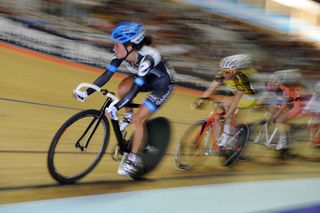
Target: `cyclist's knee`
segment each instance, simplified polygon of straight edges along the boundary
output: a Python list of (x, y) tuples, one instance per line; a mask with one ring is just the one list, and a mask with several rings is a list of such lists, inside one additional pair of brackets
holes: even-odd
[(275, 124), (276, 123), (284, 123), (289, 120), (289, 116), (287, 112), (284, 112), (282, 113), (274, 119)]
[(145, 122), (145, 118), (142, 117), (137, 114), (134, 114), (133, 118), (132, 119), (132, 123), (136, 128), (139, 127), (143, 126)]
[(133, 83), (133, 78), (131, 77), (127, 77), (129, 78), (126, 78), (122, 81), (119, 83), (117, 93), (118, 91), (118, 96), (121, 98), (126, 94), (128, 93)]

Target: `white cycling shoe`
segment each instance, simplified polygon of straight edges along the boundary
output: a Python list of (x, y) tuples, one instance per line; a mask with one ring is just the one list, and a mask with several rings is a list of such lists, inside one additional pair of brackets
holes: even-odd
[(143, 167), (142, 160), (138, 155), (130, 153), (131, 154), (125, 153), (119, 167), (117, 172), (119, 175), (126, 176), (135, 176), (141, 169)]
[(132, 118), (133, 114), (132, 112), (126, 112), (122, 121), (119, 122), (119, 127), (121, 132), (123, 132), (130, 123), (132, 122)]
[(281, 135), (277, 145), (276, 146), (276, 150), (279, 150), (287, 148), (287, 137), (281, 137)]

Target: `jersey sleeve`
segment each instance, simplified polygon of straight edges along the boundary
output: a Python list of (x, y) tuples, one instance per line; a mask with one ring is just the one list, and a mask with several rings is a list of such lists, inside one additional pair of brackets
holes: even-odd
[[(94, 84), (100, 87), (101, 87), (107, 83), (116, 71), (117, 71), (123, 60), (122, 59), (118, 59), (114, 57), (111, 61), (109, 65), (107, 67), (104, 73), (97, 78), (93, 83)], [(90, 95), (95, 92), (95, 90), (90, 88), (88, 89), (87, 90), (87, 94)]]
[(150, 47), (145, 47), (138, 53), (142, 55), (142, 58), (139, 65), (138, 72), (138, 76), (142, 77), (146, 75), (150, 70), (159, 64), (161, 60), (161, 56), (159, 52), (155, 49)]
[(133, 98), (137, 95), (140, 90), (140, 86), (136, 84), (133, 84), (128, 93), (121, 99), (119, 101), (115, 106), (118, 110), (125, 106), (126, 104), (130, 103)]
[(241, 72), (238, 72), (236, 76), (235, 83), (235, 87), (236, 85), (237, 90), (253, 95), (255, 94), (255, 93), (252, 86), (251, 82), (248, 76)]

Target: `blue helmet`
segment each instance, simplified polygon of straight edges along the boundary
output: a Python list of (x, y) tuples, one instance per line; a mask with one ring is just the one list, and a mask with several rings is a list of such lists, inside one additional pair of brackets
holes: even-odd
[(111, 35), (111, 39), (115, 41), (123, 44), (129, 42), (134, 44), (138, 44), (143, 40), (144, 36), (144, 32), (142, 24), (135, 22), (121, 22), (123, 23), (119, 23), (113, 30)]

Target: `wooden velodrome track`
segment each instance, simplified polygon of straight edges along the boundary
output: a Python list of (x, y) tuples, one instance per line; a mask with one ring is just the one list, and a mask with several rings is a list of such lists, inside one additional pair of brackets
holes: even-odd
[[(58, 185), (49, 175), (46, 165), (47, 151), (52, 138), (59, 126), (68, 118), (81, 109), (99, 108), (103, 101), (103, 97), (97, 94), (89, 98), (87, 102), (83, 104), (74, 100), (71, 96), (72, 90), (81, 82), (93, 82), (102, 70), (73, 63), (49, 56), (44, 55), (0, 42), (0, 71), (1, 75), (0, 86), (0, 204), (44, 199), (74, 196), (170, 187), (190, 185), (211, 184), (245, 181), (257, 181), (275, 179), (285, 179), (315, 177), (320, 177), (320, 168), (318, 163), (299, 160), (291, 160), (280, 164), (274, 152), (255, 148), (255, 153), (261, 153), (260, 157), (253, 157), (249, 162), (241, 162), (233, 168), (224, 168), (220, 167), (216, 158), (208, 158), (191, 171), (185, 172), (176, 170), (173, 165), (171, 155), (182, 132), (191, 121), (206, 117), (209, 110), (195, 111), (190, 108), (190, 104), (197, 96), (197, 92), (177, 87), (169, 102), (156, 114), (171, 118), (173, 129), (172, 141), (167, 155), (157, 170), (148, 175), (146, 181), (135, 181), (115, 174), (118, 163), (113, 161), (109, 155), (105, 155), (96, 169), (78, 183), (73, 185)], [(109, 82), (107, 89), (114, 90), (123, 76), (119, 74)], [(109, 153), (115, 141), (113, 135), (107, 150)], [(144, 96), (138, 96), (137, 101), (142, 100)], [(249, 154), (252, 147), (248, 147)]]

